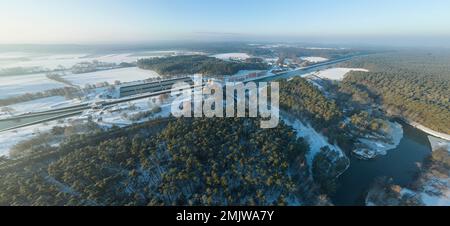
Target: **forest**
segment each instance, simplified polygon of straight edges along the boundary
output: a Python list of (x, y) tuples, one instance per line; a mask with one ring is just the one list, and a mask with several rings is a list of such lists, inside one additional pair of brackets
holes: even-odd
[(341, 85), (341, 90), (348, 92), (352, 95), (357, 97), (362, 102), (371, 103), (379, 103), (389, 115), (398, 116), (410, 121), (414, 121), (432, 129), (443, 133), (450, 134), (450, 66), (448, 63), (450, 60), (450, 52), (446, 51), (438, 52), (422, 52), (401, 52), (387, 53), (370, 56), (353, 60), (344, 64), (343, 66), (352, 67), (359, 67), (369, 69), (369, 73), (356, 72), (352, 72), (346, 77)]
[(312, 56), (323, 57), (331, 60), (336, 59), (358, 55), (365, 54), (373, 52), (369, 50), (347, 49), (341, 49), (313, 48), (291, 47), (278, 47), (273, 49), (280, 58), (288, 58), (295, 59), (299, 57), (305, 57)]
[(338, 127), (339, 123), (342, 119), (342, 113), (335, 101), (328, 98), (316, 87), (305, 79), (300, 77), (297, 77), (289, 81), (282, 80), (280, 84), (280, 108), (297, 117), (306, 120), (311, 123), (315, 129), (322, 132), (333, 140), (339, 136)]
[[(274, 129), (266, 130), (258, 128), (259, 120), (246, 118), (229, 118), (225, 119), (197, 118), (193, 119), (171, 119), (167, 122), (151, 122), (126, 128), (113, 128), (105, 132), (97, 131), (92, 135), (81, 134), (72, 136), (53, 151), (44, 151), (45, 154), (34, 153), (30, 161), (19, 161), (0, 166), (0, 205), (113, 205), (280, 205), (306, 203), (313, 204), (325, 200), (311, 178), (305, 159), (308, 147), (305, 141), (297, 136), (291, 128), (283, 124)], [(60, 129), (52, 132), (60, 134), (65, 130)]]
[(156, 71), (159, 75), (168, 76), (178, 75), (199, 74), (207, 75), (213, 77), (218, 77), (235, 74), (241, 70), (268, 70), (269, 66), (265, 63), (253, 62), (233, 62), (221, 60), (216, 58), (198, 55), (194, 55), (190, 56), (178, 56), (163, 58), (142, 59), (137, 62), (138, 68)]

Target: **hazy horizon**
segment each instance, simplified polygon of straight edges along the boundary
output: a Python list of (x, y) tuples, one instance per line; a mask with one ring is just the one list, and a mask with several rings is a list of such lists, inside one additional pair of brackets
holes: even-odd
[(1, 29), (0, 44), (139, 44), (166, 41), (201, 41), (218, 42), (222, 41), (273, 42), (305, 42), (339, 44), (350, 44), (393, 45), (450, 46), (450, 17), (447, 12), (450, 7), (450, 2), (442, 0), (422, 1), (418, 0), (410, 1), (403, 0), (393, 1), (350, 0), (344, 2), (328, 0), (310, 1), (292, 1), (288, 0), (276, 1), (208, 1), (202, 0), (182, 1), (178, 0), (168, 1), (153, 0), (149, 1), (137, 0), (126, 1), (114, 0), (73, 1), (41, 0), (38, 4), (30, 0), (17, 0), (15, 1), (0, 1), (0, 25)]

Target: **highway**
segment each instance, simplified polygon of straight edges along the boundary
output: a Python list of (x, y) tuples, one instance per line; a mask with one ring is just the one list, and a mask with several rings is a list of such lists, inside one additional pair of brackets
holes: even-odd
[(354, 55), (356, 56), (352, 56), (324, 62), (315, 64), (307, 67), (305, 67), (290, 71), (277, 74), (273, 76), (260, 78), (255, 79), (255, 81), (272, 81), (278, 79), (286, 79), (297, 76), (313, 72), (318, 70), (322, 70), (325, 69), (330, 66), (350, 60), (356, 57), (366, 56), (364, 55)]
[[(60, 119), (74, 116), (82, 114), (84, 110), (92, 109), (89, 104), (78, 105), (69, 107), (62, 109), (58, 109), (41, 112), (31, 113), (33, 114), (20, 115), (18, 116), (0, 120), (0, 132), (18, 129), (24, 127), (35, 125), (46, 122), (54, 121)], [(172, 91), (172, 89), (165, 90), (151, 93), (134, 96), (128, 98), (124, 98), (112, 101), (106, 102), (102, 105), (103, 107), (115, 105), (121, 103), (143, 99), (158, 96), (162, 94), (170, 94)], [(30, 122), (20, 123), (23, 119), (31, 119), (33, 118), (39, 118)], [(16, 124), (12, 126), (2, 126), (2, 123), (14, 124)], [(196, 88), (199, 86), (191, 86), (191, 88)]]
[[(50, 110), (26, 114), (3, 119), (0, 119), (0, 132), (7, 131), (51, 121), (73, 116), (80, 115), (84, 111), (92, 108), (90, 104), (85, 103), (68, 107), (61, 108)], [(316, 70), (320, 70), (332, 65), (347, 61), (355, 57), (358, 57), (362, 55), (356, 55), (358, 56), (353, 56), (330, 61), (319, 63), (303, 68), (274, 75), (269, 77), (258, 78), (253, 81), (270, 81), (278, 79), (288, 78), (312, 72)], [(107, 101), (102, 104), (102, 106), (109, 106), (136, 100), (158, 96), (162, 94), (170, 94), (172, 90), (168, 89), (161, 91), (151, 93), (138, 95), (126, 98), (123, 98), (111, 101)], [(21, 123), (23, 120), (28, 122)], [(190, 87), (194, 89), (194, 86)], [(33, 118), (37, 118), (34, 121)]]

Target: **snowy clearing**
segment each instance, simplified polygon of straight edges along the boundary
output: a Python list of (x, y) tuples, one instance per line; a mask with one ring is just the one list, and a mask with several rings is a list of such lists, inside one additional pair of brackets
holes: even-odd
[(336, 50), (336, 48), (332, 48), (322, 47), (306, 47), (303, 49), (314, 50)]
[(15, 114), (22, 114), (28, 112), (36, 112), (54, 109), (57, 108), (65, 107), (81, 103), (81, 101), (74, 99), (70, 100), (66, 100), (65, 97), (61, 96), (55, 96), (51, 97), (48, 97), (20, 103), (15, 104), (6, 106), (7, 107), (13, 109), (12, 113)]
[(223, 54), (219, 54), (211, 56), (222, 60), (245, 60), (249, 58), (251, 58), (248, 54), (244, 53), (225, 53)]
[(51, 69), (55, 69), (59, 66), (70, 67), (78, 63), (86, 60), (82, 58), (87, 54), (61, 54), (55, 55), (39, 56), (35, 56), (24, 53), (23, 58), (21, 59), (2, 64), (1, 67), (4, 68), (27, 67), (39, 67)]
[(10, 149), (15, 145), (22, 141), (28, 140), (36, 136), (37, 134), (50, 131), (54, 127), (58, 125), (63, 126), (66, 124), (60, 124), (56, 121), (51, 122), (35, 125), (15, 130), (3, 132), (0, 132), (0, 156), (9, 156)]
[(329, 59), (321, 57), (301, 57), (300, 59), (313, 63), (318, 63), (328, 61)]
[(346, 74), (352, 71), (355, 71), (368, 72), (368, 70), (359, 68), (330, 68), (332, 69), (328, 69), (312, 73), (311, 74), (321, 78), (324, 79), (340, 81), (344, 79)]
[(139, 52), (122, 53), (110, 54), (90, 54), (86, 53), (66, 54), (35, 54), (31, 53), (9, 52), (0, 53), (0, 69), (4, 68), (25, 67), (40, 67), (50, 69), (55, 69), (60, 66), (67, 68), (70, 68), (76, 64), (83, 62), (91, 62), (95, 60), (102, 62), (119, 64), (123, 62), (130, 63), (136, 62), (139, 59), (145, 58), (162, 57), (181, 55), (193, 55), (202, 54), (197, 52), (175, 51), (143, 51)]
[(22, 95), (28, 93), (33, 93), (40, 92), (52, 89), (61, 88), (67, 86), (63, 84), (49, 79), (48, 79), (45, 74), (42, 73), (38, 74), (25, 75), (9, 76), (0, 76), (0, 99), (5, 98)]
[(153, 71), (140, 69), (136, 67), (132, 67), (128, 68), (124, 68), (109, 70), (93, 72), (89, 73), (77, 74), (72, 74), (63, 77), (78, 86), (83, 87), (87, 84), (94, 85), (101, 82), (107, 82), (112, 84), (116, 81), (124, 82), (128, 82), (160, 77), (160, 75)]

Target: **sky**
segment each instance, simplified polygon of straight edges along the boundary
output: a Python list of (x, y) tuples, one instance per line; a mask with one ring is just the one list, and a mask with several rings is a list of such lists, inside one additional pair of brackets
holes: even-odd
[(36, 44), (130, 43), (158, 41), (195, 40), (262, 40), (308, 41), (313, 40), (388, 40), (392, 39), (425, 40), (450, 40), (450, 1), (446, 0), (242, 0), (0, 0), (0, 43), (5, 44), (27, 43)]

